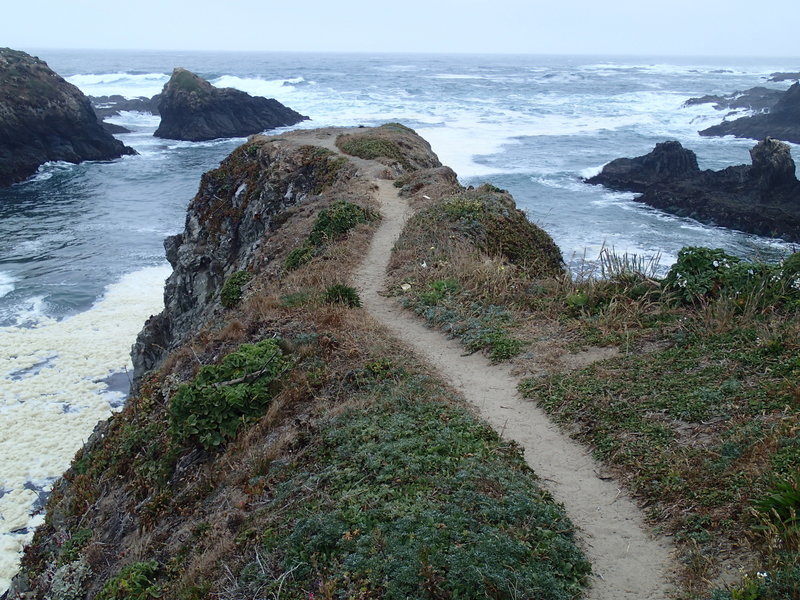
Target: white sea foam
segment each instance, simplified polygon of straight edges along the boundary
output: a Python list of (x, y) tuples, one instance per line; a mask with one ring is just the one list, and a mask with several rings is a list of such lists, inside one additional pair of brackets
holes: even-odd
[(579, 171), (579, 176), (584, 179), (587, 179), (595, 176), (599, 174), (607, 163), (597, 166), (588, 167)]
[(290, 96), (296, 85), (306, 82), (302, 77), (283, 79), (268, 80), (257, 78), (245, 78), (228, 75), (223, 76), (209, 81), (217, 87), (224, 88), (228, 87), (237, 89), (248, 93), (252, 95), (279, 99)]
[(0, 298), (4, 297), (15, 289), (16, 278), (9, 273), (0, 271)]
[(168, 265), (146, 268), (127, 275), (108, 287), (103, 297), (88, 311), (59, 322), (39, 315), (32, 327), (0, 327), (0, 481), (5, 494), (0, 499), (0, 594), (16, 570), (21, 547), (30, 537), (30, 531), (41, 518), (29, 516), (38, 494), (25, 487), (45, 488), (64, 471), (75, 452), (87, 438), (98, 421), (108, 417), (119, 396), (108, 392), (102, 378), (129, 368), (129, 352), (136, 335), (146, 318), (162, 309), (163, 281), (170, 271)]
[(150, 97), (161, 92), (164, 85), (169, 79), (169, 75), (164, 73), (131, 74), (127, 73), (109, 73), (105, 74), (78, 74), (65, 78), (71, 83), (75, 85), (86, 94), (94, 96), (113, 95), (121, 95), (127, 98), (134, 98), (142, 96)]

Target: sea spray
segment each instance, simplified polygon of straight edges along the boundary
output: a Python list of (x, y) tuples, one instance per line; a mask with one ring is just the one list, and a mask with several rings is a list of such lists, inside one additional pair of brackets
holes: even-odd
[(98, 421), (107, 418), (124, 397), (121, 392), (109, 390), (103, 379), (130, 368), (130, 348), (145, 319), (163, 309), (163, 284), (170, 271), (169, 266), (155, 266), (130, 273), (108, 287), (104, 295), (91, 309), (61, 321), (43, 317), (32, 327), (2, 327), (0, 333), (0, 594), (6, 589), (18, 566), (21, 549), (31, 538), (42, 517), (30, 515), (36, 503), (68, 466), (71, 459), (90, 434)]

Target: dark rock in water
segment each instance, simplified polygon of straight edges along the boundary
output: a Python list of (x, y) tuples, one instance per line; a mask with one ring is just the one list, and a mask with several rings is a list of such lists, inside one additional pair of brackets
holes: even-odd
[(46, 63), (23, 52), (0, 47), (0, 186), (6, 186), (25, 179), (36, 172), (40, 165), (49, 161), (65, 161), (75, 163), (88, 160), (110, 160), (135, 151), (114, 138), (100, 124), (88, 98), (76, 87), (68, 83), (49, 68)]
[(777, 237), (796, 242), (800, 241), (800, 184), (795, 175), (795, 164), (791, 157), (789, 146), (782, 142), (768, 138), (758, 143), (750, 152), (753, 164), (729, 167), (719, 171), (699, 171), (694, 152), (683, 148), (678, 142), (660, 143), (650, 154), (630, 159), (617, 159), (605, 166), (600, 174), (586, 180), (587, 183), (604, 185), (613, 189), (641, 193), (635, 200), (676, 215), (690, 217), (703, 222), (770, 237)]
[(773, 107), (783, 95), (785, 91), (759, 86), (742, 91), (738, 91), (726, 96), (714, 95), (708, 95), (700, 97), (688, 99), (683, 106), (690, 106), (709, 103), (713, 104), (716, 110), (733, 110), (744, 109), (759, 112), (769, 111)]
[(772, 82), (780, 82), (790, 80), (796, 81), (800, 80), (800, 72), (775, 72), (777, 73), (772, 73), (768, 80)]
[(161, 122), (154, 135), (162, 138), (192, 141), (198, 141), (228, 137), (242, 137), (278, 127), (292, 125), (308, 118), (285, 106), (276, 100), (251, 96), (244, 92), (230, 88), (218, 89), (205, 80), (185, 69), (176, 68), (170, 80), (165, 86), (160, 96), (158, 107), (161, 117)]
[(732, 135), (743, 138), (760, 139), (771, 137), (795, 143), (800, 143), (800, 83), (794, 83), (788, 90), (784, 92), (768, 113), (745, 117), (722, 123), (699, 132), (702, 136), (715, 136)]
[(89, 96), (98, 118), (103, 119), (113, 116), (117, 116), (124, 111), (140, 112), (158, 115), (158, 102), (161, 94), (156, 94), (152, 98), (140, 97), (130, 99), (120, 95), (98, 96)]
[(112, 123), (101, 121), (100, 123), (104, 130), (111, 134), (120, 134), (131, 133), (131, 130), (119, 125)]
[(695, 153), (682, 147), (678, 141), (668, 141), (657, 144), (654, 150), (649, 154), (633, 158), (619, 158), (606, 165), (600, 174), (587, 180), (588, 183), (600, 183), (611, 188), (625, 191), (644, 192), (648, 187), (658, 183), (672, 181), (686, 177), (699, 171)]

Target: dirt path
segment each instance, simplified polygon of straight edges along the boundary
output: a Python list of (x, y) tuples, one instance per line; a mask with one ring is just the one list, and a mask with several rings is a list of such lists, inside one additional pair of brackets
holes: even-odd
[[(598, 478), (599, 466), (585, 450), (559, 431), (536, 405), (519, 397), (516, 388), (518, 381), (504, 366), (491, 365), (479, 352), (466, 357), (460, 344), (427, 327), (400, 307), (395, 300), (379, 295), (385, 285), (385, 274), (392, 248), (410, 214), (406, 201), (399, 196), (391, 181), (376, 179), (383, 219), (356, 278), (365, 308), (394, 334), (430, 363), (442, 377), (450, 382), (504, 438), (514, 440), (522, 446), (527, 463), (543, 480), (554, 497), (565, 506), (568, 515), (580, 530), (584, 548), (594, 568), (593, 584), (588, 596), (591, 600), (654, 600), (668, 597), (666, 580), (670, 549), (668, 543), (650, 538), (639, 510), (614, 482)], [(371, 170), (365, 161), (357, 161), (365, 172)]]

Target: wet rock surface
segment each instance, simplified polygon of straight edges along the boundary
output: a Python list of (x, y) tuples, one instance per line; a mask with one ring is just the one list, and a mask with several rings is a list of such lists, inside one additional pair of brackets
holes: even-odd
[(109, 160), (136, 152), (114, 138), (99, 122), (89, 99), (76, 87), (66, 81), (50, 69), (44, 61), (20, 51), (0, 47), (0, 186), (7, 186), (25, 179), (35, 173), (39, 166), (48, 161), (63, 161), (75, 163), (90, 160)]
[(600, 174), (585, 181), (591, 184), (601, 184), (612, 189), (639, 193), (635, 200), (675, 215), (693, 218), (704, 223), (727, 227), (764, 236), (777, 237), (792, 241), (800, 241), (800, 185), (795, 174), (795, 166), (788, 144), (768, 138), (758, 143), (750, 152), (753, 165), (732, 166), (719, 171), (701, 170), (697, 167), (696, 155), (676, 141), (660, 143), (651, 153), (639, 157), (616, 159), (605, 166)]
[(158, 111), (161, 116), (161, 122), (154, 135), (162, 138), (189, 141), (199, 141), (229, 137), (242, 137), (278, 127), (296, 124), (308, 118), (285, 106), (276, 100), (251, 96), (244, 92), (230, 88), (218, 88), (188, 70), (176, 67), (170, 80), (165, 86), (158, 100)]

